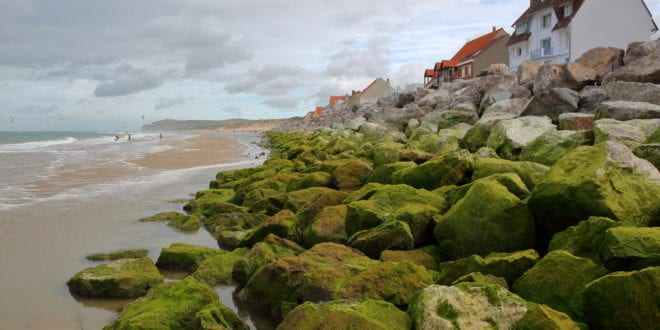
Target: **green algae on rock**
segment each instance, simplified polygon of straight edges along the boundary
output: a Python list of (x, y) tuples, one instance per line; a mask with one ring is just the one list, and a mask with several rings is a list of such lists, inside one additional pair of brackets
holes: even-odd
[(616, 270), (633, 270), (647, 267), (660, 265), (660, 228), (656, 227), (651, 228), (629, 227), (617, 227), (608, 229), (605, 233), (603, 241), (600, 250), (600, 254), (606, 265), (609, 269)]
[(156, 264), (160, 268), (174, 270), (181, 270), (194, 271), (204, 260), (216, 255), (222, 254), (227, 252), (221, 250), (202, 246), (186, 244), (187, 243), (172, 243), (170, 247), (162, 249)]
[(448, 185), (464, 183), (468, 181), (472, 173), (474, 166), (474, 159), (470, 153), (466, 150), (461, 150), (456, 152), (436, 157), (418, 166), (398, 170), (392, 174), (392, 181), (396, 184), (406, 184), (416, 188), (424, 188), (430, 190), (443, 186)]
[(100, 261), (113, 260), (133, 258), (142, 258), (148, 256), (148, 250), (144, 249), (132, 249), (128, 250), (123, 250), (107, 253), (98, 253), (86, 256), (86, 259), (93, 261)]
[(266, 238), (269, 234), (273, 234), (283, 238), (299, 241), (296, 228), (297, 217), (290, 209), (284, 209), (265, 220), (251, 231), (242, 239), (238, 245), (240, 247), (250, 247)]
[(333, 171), (332, 176), (333, 182), (338, 189), (343, 190), (355, 190), (361, 187), (365, 182), (373, 170), (371, 166), (363, 161), (359, 160), (352, 160), (338, 167)]
[(472, 176), (472, 181), (500, 173), (516, 173), (522, 180), (530, 191), (545, 177), (549, 170), (547, 166), (533, 162), (523, 161), (515, 161), (493, 158), (478, 158), (475, 163), (475, 167)]
[(347, 205), (325, 206), (316, 216), (312, 222), (304, 229), (303, 236), (303, 245), (309, 247), (323, 242), (345, 243), (348, 238), (345, 229), (345, 220), (347, 212)]
[(477, 272), (487, 275), (493, 275), (504, 278), (510, 286), (524, 273), (533, 266), (539, 260), (539, 255), (535, 250), (529, 249), (530, 250), (519, 251), (511, 253), (492, 253), (484, 257), (474, 255), (464, 258), (452, 261), (444, 262), (439, 264), (438, 277), (436, 284), (449, 285), (461, 277), (470, 273)]
[(519, 160), (536, 162), (547, 166), (551, 166), (567, 153), (579, 146), (588, 145), (592, 145), (594, 140), (593, 131), (583, 131), (551, 131), (543, 134), (522, 149)]
[(410, 329), (411, 323), (408, 315), (390, 303), (380, 300), (368, 300), (359, 301), (349, 300), (337, 300), (318, 303), (306, 302), (293, 309), (284, 319), (277, 329), (283, 330), (292, 329), (306, 330), (325, 329), (347, 329), (402, 330)]
[(380, 257), (380, 261), (394, 261), (401, 262), (406, 261), (423, 267), (429, 270), (438, 270), (438, 265), (436, 259), (437, 257), (432, 254), (438, 254), (437, 247), (432, 246), (425, 248), (405, 251), (395, 250), (386, 250), (381, 252)]
[(231, 274), (233, 279), (237, 284), (239, 288), (243, 287), (257, 270), (263, 266), (270, 263), (283, 258), (296, 256), (305, 250), (294, 242), (286, 240), (271, 234), (263, 241), (256, 243), (241, 259), (237, 260), (232, 269)]
[(396, 162), (383, 165), (376, 167), (367, 179), (367, 183), (371, 183), (392, 184), (392, 174), (397, 171), (402, 169), (409, 168), (417, 166), (414, 162), (408, 161), (410, 162)]
[(563, 250), (567, 251), (575, 256), (588, 258), (599, 264), (603, 264), (599, 252), (605, 237), (605, 232), (609, 229), (620, 225), (620, 222), (602, 217), (590, 217), (589, 219), (580, 222), (575, 226), (568, 227), (567, 229), (554, 235), (551, 240), (548, 246), (548, 252), (556, 250)]
[(163, 282), (163, 277), (155, 266), (150, 258), (141, 258), (137, 259), (121, 259), (113, 261), (109, 263), (85, 269), (72, 277), (66, 284), (72, 292), (79, 295), (87, 297), (122, 298), (132, 298), (142, 296), (151, 288)]
[(372, 259), (378, 259), (382, 251), (390, 249), (409, 250), (414, 247), (414, 239), (407, 223), (395, 220), (391, 220), (385, 222), (378, 226), (357, 232), (348, 238), (347, 245), (357, 249), (363, 252)]
[(191, 329), (202, 330), (250, 330), (249, 326), (237, 315), (229, 308), (218, 301), (209, 304), (202, 308), (194, 317), (191, 324)]
[(140, 298), (125, 306), (116, 319), (106, 326), (103, 330), (138, 329), (156, 329), (160, 330), (193, 329), (193, 323), (197, 314), (208, 305), (218, 301), (217, 295), (211, 287), (192, 278), (188, 277), (176, 282), (163, 283), (151, 289), (145, 297)]
[(191, 275), (196, 279), (212, 286), (225, 285), (232, 284), (232, 271), (236, 263), (244, 258), (248, 252), (248, 248), (239, 248), (232, 251), (227, 251), (221, 254), (211, 256), (202, 261)]

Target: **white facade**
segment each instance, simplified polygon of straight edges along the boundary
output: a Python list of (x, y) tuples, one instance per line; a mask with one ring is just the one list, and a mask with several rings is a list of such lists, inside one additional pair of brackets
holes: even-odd
[[(533, 13), (522, 32), (526, 31), (530, 33), (528, 40), (509, 45), (509, 62), (512, 69), (516, 68), (525, 61), (531, 60), (539, 64), (546, 64), (550, 63), (565, 64), (573, 61), (588, 50), (597, 47), (614, 47), (626, 49), (629, 43), (636, 41), (648, 41), (655, 28), (654, 24), (642, 0), (585, 0), (573, 18), (568, 26), (552, 31), (559, 19), (552, 6)], [(569, 8), (561, 7), (561, 11), (569, 15), (574, 9), (569, 1)]]

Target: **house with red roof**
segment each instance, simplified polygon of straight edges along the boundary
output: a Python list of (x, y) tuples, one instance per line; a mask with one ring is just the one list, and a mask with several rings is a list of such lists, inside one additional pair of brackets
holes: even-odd
[(333, 111), (341, 110), (345, 105), (346, 101), (346, 96), (330, 96), (328, 105), (322, 110), (323, 115), (328, 114)]
[(471, 79), (478, 73), (493, 64), (501, 63), (508, 64), (509, 57), (506, 45), (509, 39), (509, 35), (503, 28), (497, 29), (493, 27), (492, 31), (469, 41), (450, 59), (435, 63), (434, 70), (435, 74), (433, 79), (426, 79), (430, 72), (425, 72), (426, 87), (437, 87), (437, 84), (451, 81), (457, 79)]
[(316, 107), (316, 109), (307, 113), (304, 118), (307, 119), (309, 119), (317, 117), (321, 117), (325, 108), (323, 107)]
[(540, 64), (556, 63), (561, 65), (575, 60), (588, 50), (597, 47), (613, 47), (626, 49), (629, 43), (636, 41), (648, 41), (658, 29), (644, 0), (530, 0), (529, 6), (513, 24), (515, 31), (508, 42), (510, 68), (515, 69), (524, 61), (530, 60)]
[(347, 106), (350, 107), (355, 105), (359, 105), (372, 104), (377, 102), (377, 100), (383, 97), (388, 93), (393, 91), (394, 89), (391, 87), (389, 79), (384, 79), (379, 77), (377, 78), (361, 91), (352, 91), (351, 95), (348, 97)]

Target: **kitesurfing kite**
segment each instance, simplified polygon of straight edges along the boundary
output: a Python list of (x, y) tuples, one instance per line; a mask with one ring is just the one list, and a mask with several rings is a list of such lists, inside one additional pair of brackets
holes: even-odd
[(10, 119), (10, 123), (14, 123), (15, 119), (15, 117), (14, 116), (10, 116), (9, 119)]
[(144, 120), (145, 116), (144, 113), (141, 117), (143, 121)]

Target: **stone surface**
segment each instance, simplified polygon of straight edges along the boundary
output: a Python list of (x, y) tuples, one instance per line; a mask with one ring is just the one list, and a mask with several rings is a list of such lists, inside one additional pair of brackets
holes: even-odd
[(196, 314), (192, 321), (192, 328), (206, 330), (250, 330), (249, 326), (235, 313), (229, 308), (218, 301), (216, 301), (207, 305)]
[(362, 186), (373, 169), (369, 164), (359, 160), (354, 160), (336, 168), (336, 169), (332, 174), (334, 184), (341, 190), (354, 190)]
[(246, 248), (239, 248), (232, 251), (223, 251), (224, 253), (210, 257), (201, 262), (200, 264), (191, 275), (192, 277), (209, 285), (213, 286), (228, 285), (233, 284), (232, 275), (232, 271), (236, 263), (245, 257), (249, 250)]
[(570, 112), (577, 112), (580, 97), (579, 93), (567, 88), (559, 87), (537, 92), (531, 99), (530, 99), (521, 115), (524, 116), (547, 116), (551, 118), (556, 123), (560, 114)]
[(572, 150), (580, 146), (588, 145), (592, 145), (594, 140), (593, 131), (551, 131), (543, 134), (522, 149), (519, 159), (523, 161), (530, 161), (550, 166), (557, 162), (559, 159)]
[(604, 263), (600, 257), (600, 249), (605, 237), (605, 232), (609, 229), (620, 225), (620, 222), (603, 217), (590, 217), (589, 219), (579, 222), (577, 225), (569, 227), (565, 230), (554, 235), (548, 246), (548, 251), (564, 250), (576, 256), (588, 258), (599, 264)]
[(633, 151), (636, 156), (643, 159), (647, 160), (657, 168), (660, 169), (660, 143), (652, 143), (648, 144), (643, 144), (635, 148)]
[(619, 81), (613, 81), (604, 86), (610, 100), (617, 101), (645, 102), (657, 105), (660, 104), (660, 85), (651, 83), (642, 83)]
[(551, 120), (547, 117), (529, 116), (500, 121), (494, 126), (487, 141), (487, 146), (497, 151), (498, 155), (503, 158), (508, 159), (515, 160), (524, 147), (541, 135), (549, 131), (556, 130), (556, 126), (552, 124)]
[(308, 227), (303, 231), (303, 244), (308, 247), (310, 247), (318, 243), (324, 242), (345, 243), (347, 239), (347, 235), (345, 229), (345, 221), (347, 210), (346, 205), (338, 205), (336, 206), (328, 206), (323, 208)]
[(574, 131), (587, 130), (592, 130), (594, 125), (595, 119), (595, 115), (587, 113), (564, 113), (558, 116), (558, 128), (561, 130), (570, 130)]
[(656, 51), (653, 53), (648, 55), (617, 69), (610, 75), (610, 79), (608, 82), (613, 80), (620, 81), (647, 83), (652, 83), (656, 84), (660, 83), (660, 51)]
[(461, 142), (461, 145), (472, 152), (473, 152), (486, 145), (487, 141), (492, 129), (500, 120), (511, 119), (519, 117), (528, 101), (526, 98), (518, 98), (500, 101), (488, 107), (483, 113), (481, 117), (466, 133)]
[(462, 103), (451, 107), (451, 108), (441, 111), (438, 120), (438, 128), (440, 129), (449, 128), (459, 123), (464, 123), (473, 124), (480, 118), (473, 104), (466, 103)]
[(356, 232), (352, 236), (348, 238), (347, 245), (357, 249), (363, 252), (372, 259), (379, 259), (382, 251), (390, 249), (405, 250), (411, 250), (414, 246), (415, 240), (407, 223), (395, 220), (390, 220), (372, 228)]
[(610, 118), (622, 121), (625, 121), (635, 119), (649, 119), (660, 118), (660, 105), (643, 102), (617, 101), (607, 101), (601, 103), (597, 111), (597, 118)]
[(531, 89), (533, 87), (534, 81), (538, 73), (539, 69), (539, 65), (532, 61), (525, 61), (518, 66), (517, 73), (518, 80), (520, 84), (526, 87)]
[(566, 73), (568, 77), (575, 82), (573, 89), (579, 91), (585, 86), (592, 85), (598, 81), (599, 81), (599, 77), (602, 77), (597, 71), (590, 67), (583, 65), (577, 62), (566, 64)]
[(660, 227), (649, 228), (629, 227), (617, 227), (608, 229), (605, 233), (603, 242), (600, 248), (600, 254), (606, 265), (609, 269), (616, 270), (632, 270), (641, 269), (647, 267), (660, 265)]
[(396, 184), (400, 183), (409, 185), (416, 188), (434, 189), (442, 186), (459, 183), (467, 181), (467, 177), (472, 170), (474, 163), (473, 157), (465, 150), (462, 151), (436, 157), (416, 167), (406, 168), (397, 171), (392, 174), (392, 181)]
[(594, 70), (597, 76), (597, 80), (600, 81), (604, 77), (623, 65), (624, 50), (612, 47), (598, 47), (589, 50), (582, 54), (575, 62), (576, 63)]
[(530, 191), (546, 176), (549, 171), (549, 167), (538, 163), (523, 161), (516, 162), (508, 160), (492, 158), (481, 158), (476, 161), (474, 171), (472, 177), (473, 181), (496, 174), (514, 173), (518, 175)]
[(632, 149), (633, 149), (642, 144), (660, 127), (660, 119), (655, 119), (639, 120), (635, 119), (626, 121), (620, 121), (608, 118), (596, 120), (594, 125), (595, 143), (600, 143), (608, 141), (613, 141), (621, 143)]
[(181, 270), (194, 271), (202, 261), (213, 256), (222, 254), (225, 252), (217, 249), (196, 245), (192, 245), (184, 243), (173, 243), (167, 248), (163, 248), (156, 263), (159, 268), (174, 270)]
[(435, 108), (439, 105), (450, 105), (451, 96), (449, 91), (444, 89), (439, 89), (429, 93), (429, 94), (417, 101), (417, 105), (421, 107), (428, 107)]
[(261, 267), (267, 264), (286, 257), (292, 257), (297, 255), (304, 251), (304, 248), (291, 241), (285, 240), (274, 235), (270, 235), (263, 241), (255, 244), (243, 258), (236, 261), (232, 270), (232, 278), (237, 284), (239, 288), (243, 287), (256, 271)]
[(624, 64), (628, 65), (644, 57), (655, 53), (660, 52), (660, 40), (656, 39), (651, 41), (641, 42), (633, 42), (628, 45), (624, 58)]
[(73, 293), (86, 297), (119, 298), (132, 298), (142, 296), (151, 288), (163, 282), (163, 277), (150, 259), (145, 257), (136, 259), (121, 259), (113, 261), (109, 263), (85, 269), (72, 277), (66, 284)]
[(86, 256), (86, 259), (94, 261), (113, 260), (132, 258), (140, 258), (147, 257), (149, 251), (145, 249), (132, 249), (130, 250), (123, 250), (107, 253), (98, 253)]
[(503, 278), (511, 285), (524, 273), (534, 265), (540, 257), (535, 250), (530, 249), (508, 253), (492, 253), (484, 257), (478, 255), (474, 255), (457, 260), (444, 262), (439, 265), (438, 275), (436, 283), (446, 285), (452, 284), (461, 277), (471, 273), (478, 272), (485, 275), (492, 275)]
[(605, 88), (594, 86), (588, 86), (580, 91), (579, 95), (579, 99), (578, 106), (579, 112), (592, 114), (595, 113), (598, 107), (602, 102), (607, 101), (610, 97), (608, 92)]
[(555, 64), (545, 64), (540, 66), (533, 83), (533, 93), (536, 95), (540, 93), (550, 91), (551, 89), (559, 87), (572, 89), (576, 87), (574, 80), (567, 74), (565, 65)]
[(488, 66), (488, 67), (477, 74), (477, 77), (481, 77), (491, 75), (507, 75), (511, 73), (509, 68), (506, 64), (500, 63), (496, 63), (498, 64), (492, 64)]
[(386, 250), (381, 252), (380, 257), (380, 261), (393, 261), (400, 262), (407, 261), (422, 266), (428, 270), (437, 270), (438, 266), (436, 260), (438, 257), (439, 252), (437, 247), (431, 246), (427, 248), (406, 251), (396, 250)]

